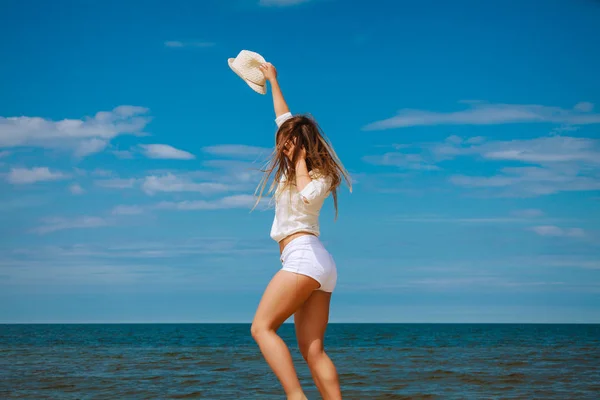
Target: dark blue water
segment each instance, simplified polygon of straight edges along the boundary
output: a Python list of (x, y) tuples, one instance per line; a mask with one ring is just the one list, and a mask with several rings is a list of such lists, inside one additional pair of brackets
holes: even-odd
[[(444, 324), (330, 324), (326, 336), (326, 350), (337, 366), (344, 399), (600, 399), (600, 325)], [(54, 325), (0, 325), (0, 399), (156, 399), (177, 398), (232, 399), (284, 399), (279, 383), (265, 362), (250, 335), (250, 324), (58, 324)], [(293, 325), (286, 324), (278, 331), (290, 346), (301, 381), (309, 399), (320, 399), (295, 343)]]

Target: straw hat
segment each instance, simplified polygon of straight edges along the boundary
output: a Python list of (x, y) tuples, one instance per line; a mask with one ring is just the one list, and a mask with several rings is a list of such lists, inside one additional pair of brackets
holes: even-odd
[(260, 54), (246, 50), (242, 50), (236, 58), (229, 58), (228, 63), (231, 69), (239, 76), (255, 91), (260, 94), (266, 94), (266, 80), (263, 73), (259, 68), (260, 65), (266, 62), (264, 58)]

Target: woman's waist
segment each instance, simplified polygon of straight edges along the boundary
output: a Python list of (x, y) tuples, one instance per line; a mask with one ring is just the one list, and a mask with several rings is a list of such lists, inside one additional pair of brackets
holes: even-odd
[(283, 255), (284, 251), (288, 250), (293, 247), (307, 244), (316, 245), (323, 247), (318, 237), (318, 232), (306, 231), (299, 231), (291, 234), (287, 236), (279, 242), (280, 254)]
[(271, 227), (271, 237), (279, 243), (288, 238), (288, 236), (301, 232), (305, 232), (312, 233), (318, 236), (320, 231), (320, 226), (318, 218), (291, 218), (281, 219), (276, 216)]

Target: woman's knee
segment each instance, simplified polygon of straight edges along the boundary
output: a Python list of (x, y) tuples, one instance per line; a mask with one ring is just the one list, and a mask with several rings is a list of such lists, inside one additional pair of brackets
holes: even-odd
[(251, 335), (256, 341), (259, 336), (262, 331), (264, 329), (259, 325), (255, 323), (252, 323), (250, 330)]
[(250, 332), (252, 337), (256, 340), (257, 340), (265, 333), (272, 332), (270, 331), (275, 331), (272, 327), (267, 324), (258, 322), (253, 322), (251, 326)]
[(299, 343), (299, 349), (302, 356), (306, 362), (310, 365), (315, 362), (324, 354), (324, 350), (322, 345), (319, 341), (315, 341), (307, 344), (303, 343)]

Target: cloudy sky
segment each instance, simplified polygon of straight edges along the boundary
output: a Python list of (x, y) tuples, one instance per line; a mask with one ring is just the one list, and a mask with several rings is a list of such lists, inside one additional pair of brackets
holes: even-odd
[(321, 214), (322, 239), (338, 263), (339, 280), (332, 304), (332, 322), (600, 322), (600, 24), (600, 2), (589, 0), (507, 1), (344, 1), (340, 0), (114, 1), (4, 1), (0, 18), (0, 322), (250, 322), (267, 282), (280, 267), (277, 244), (268, 236), (274, 212), (267, 201), (250, 213), (261, 167), (272, 149), (275, 126), (270, 96), (260, 96), (244, 84), (226, 65), (242, 48), (259, 52), (278, 67), (282, 87), (293, 112), (311, 114), (319, 121), (354, 180), (353, 192), (342, 186), (339, 197), (340, 215), (335, 223), (331, 197)]

